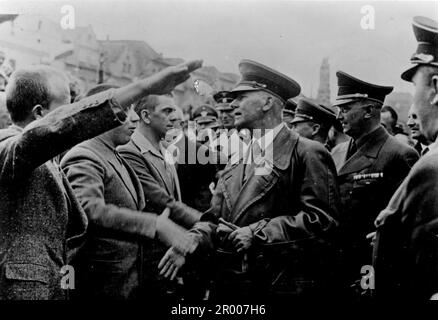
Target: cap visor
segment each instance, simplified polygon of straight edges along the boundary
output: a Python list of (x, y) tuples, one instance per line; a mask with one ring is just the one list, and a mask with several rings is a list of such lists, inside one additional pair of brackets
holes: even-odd
[(309, 119), (302, 118), (298, 116), (299, 117), (296, 117), (289, 123), (293, 124), (301, 122), (310, 121)]
[(415, 74), (419, 65), (416, 65), (412, 67), (405, 71), (401, 74), (401, 79), (405, 80), (406, 81), (411, 82), (413, 77)]
[(248, 85), (239, 85), (231, 91), (231, 96), (235, 97), (237, 93), (245, 91), (258, 91), (262, 90), (260, 88), (256, 88)]
[(294, 116), (295, 114), (295, 112), (291, 110), (285, 109), (283, 109), (283, 114), (290, 115), (290, 116)]
[(340, 100), (336, 100), (332, 106), (337, 106), (341, 105), (355, 101), (357, 100), (355, 99), (344, 99)]

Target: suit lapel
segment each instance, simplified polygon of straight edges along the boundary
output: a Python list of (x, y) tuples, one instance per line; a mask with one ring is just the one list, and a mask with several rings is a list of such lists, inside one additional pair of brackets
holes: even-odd
[[(139, 206), (139, 200), (136, 195), (137, 195), (136, 189), (135, 191), (131, 188), (134, 187), (134, 184), (132, 176), (127, 177), (119, 170), (120, 166), (118, 163), (118, 161), (115, 157), (115, 155), (114, 154), (111, 158), (107, 158), (109, 163), (113, 168), (129, 192), (137, 206)], [(127, 179), (130, 179), (132, 183), (132, 187), (131, 184), (127, 183)], [(125, 167), (129, 173), (128, 169), (128, 165), (124, 162)], [(124, 161), (123, 158), (122, 161)]]
[[(368, 136), (366, 141), (352, 157), (350, 157), (340, 169), (338, 175), (340, 176), (349, 174), (360, 171), (372, 165), (374, 160), (378, 155), (383, 145), (389, 137), (389, 135), (383, 127), (379, 127)], [(348, 143), (347, 145), (347, 151), (348, 149)]]
[(239, 196), (239, 194), (242, 188), (242, 183), (244, 171), (244, 164), (241, 162), (234, 164), (228, 169), (224, 173), (218, 183), (224, 196), (226, 204), (228, 208), (230, 213), (232, 212), (236, 202)]
[[(157, 152), (146, 138), (136, 131), (135, 131), (131, 138), (132, 143), (139, 149), (142, 154), (148, 161), (156, 172), (155, 176), (161, 180), (161, 184), (166, 187), (165, 188), (169, 195), (174, 196), (173, 186), (168, 184), (172, 182), (166, 179), (167, 173), (165, 167), (164, 158), (162, 155), (158, 155)], [(150, 158), (147, 153), (151, 155)], [(172, 179), (173, 177), (169, 177)]]
[(337, 172), (340, 172), (341, 169), (344, 165), (346, 161), (346, 158), (349, 146), (351, 139), (350, 141), (342, 143), (338, 146), (333, 149), (332, 154), (331, 154), (335, 164)]

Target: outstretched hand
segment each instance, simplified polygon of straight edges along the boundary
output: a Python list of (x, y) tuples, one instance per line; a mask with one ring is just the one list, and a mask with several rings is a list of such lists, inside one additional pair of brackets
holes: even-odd
[(168, 249), (168, 250), (161, 260), (158, 266), (159, 274), (165, 278), (172, 280), (175, 278), (178, 272), (182, 267), (185, 263), (186, 260), (184, 255), (173, 247)]
[(184, 255), (188, 253), (192, 253), (195, 249), (197, 244), (193, 236), (187, 232), (187, 230), (182, 227), (178, 225), (168, 218), (169, 216), (170, 209), (166, 208), (162, 213), (162, 214), (158, 216), (156, 224), (156, 228), (158, 239), (166, 245), (172, 247), (176, 249)]

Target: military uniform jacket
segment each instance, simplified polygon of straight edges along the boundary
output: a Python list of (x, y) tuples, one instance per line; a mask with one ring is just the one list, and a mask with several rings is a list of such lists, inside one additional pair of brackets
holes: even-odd
[[(241, 162), (229, 165), (221, 175), (211, 202), (211, 207), (203, 216), (192, 231), (199, 236), (201, 248), (222, 248), (229, 250), (224, 242), (216, 237), (216, 227), (220, 217), (240, 227), (248, 226), (254, 231), (253, 249), (257, 250), (264, 246), (287, 245), (303, 239), (308, 239), (312, 237), (321, 237), (337, 225), (337, 208), (339, 200), (339, 193), (336, 181), (336, 170), (330, 155), (322, 144), (300, 137), (294, 132), (283, 126), (273, 141), (273, 165), (269, 173), (262, 175), (251, 174), (242, 185), (245, 164)], [(284, 256), (280, 263), (284, 265), (288, 258)], [(280, 274), (288, 274), (280, 270)], [(274, 277), (278, 275), (269, 274)]]
[(112, 99), (112, 90), (83, 100), (72, 105), (60, 107), (39, 120), (32, 122), (23, 130), (14, 126), (0, 131), (0, 299), (61, 299), (65, 297), (65, 291), (61, 289), (61, 268), (68, 263), (83, 243), (87, 222), (84, 212), (78, 203), (66, 179), (50, 159), (79, 142), (97, 135), (118, 125), (125, 119), (126, 115)]
[(97, 137), (80, 144), (71, 149), (64, 157), (61, 162), (61, 166), (67, 177), (77, 198), (84, 209), (89, 221), (88, 236), (83, 252), (76, 265), (78, 270), (77, 274), (78, 290), (81, 294), (81, 298), (89, 296), (94, 298), (127, 299), (136, 298), (142, 279), (142, 243), (146, 240), (155, 238), (156, 214), (145, 212), (140, 212), (145, 206), (144, 194), (139, 180), (131, 166), (121, 156), (117, 157), (113, 148), (106, 143), (102, 137)]
[[(337, 170), (342, 202), (342, 213), (340, 221), (341, 239), (343, 245), (352, 249), (355, 254), (364, 257), (365, 261), (357, 261), (358, 263), (371, 264), (371, 250), (369, 242), (366, 238), (367, 234), (375, 230), (374, 221), (381, 210), (385, 207), (392, 195), (418, 159), (418, 155), (414, 149), (398, 141), (387, 133), (384, 127), (380, 127), (365, 137), (366, 140), (350, 158), (346, 159), (348, 149), (351, 141), (340, 144), (333, 149), (332, 154)], [(360, 268), (353, 272), (360, 274)]]
[(398, 301), (403, 300), (411, 301), (420, 300), (428, 300), (434, 294), (438, 292), (438, 161), (438, 150), (435, 146), (415, 164), (411, 171), (393, 196), (385, 209), (380, 213), (377, 234), (374, 252), (375, 282), (376, 296), (381, 299)]

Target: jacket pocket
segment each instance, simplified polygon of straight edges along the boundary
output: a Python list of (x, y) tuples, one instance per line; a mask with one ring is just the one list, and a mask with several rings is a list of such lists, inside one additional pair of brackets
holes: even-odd
[(49, 284), (50, 276), (50, 269), (47, 267), (41, 265), (29, 263), (7, 263), (5, 266), (5, 275), (6, 279), (12, 280), (29, 281), (35, 281), (40, 282), (45, 284)]

